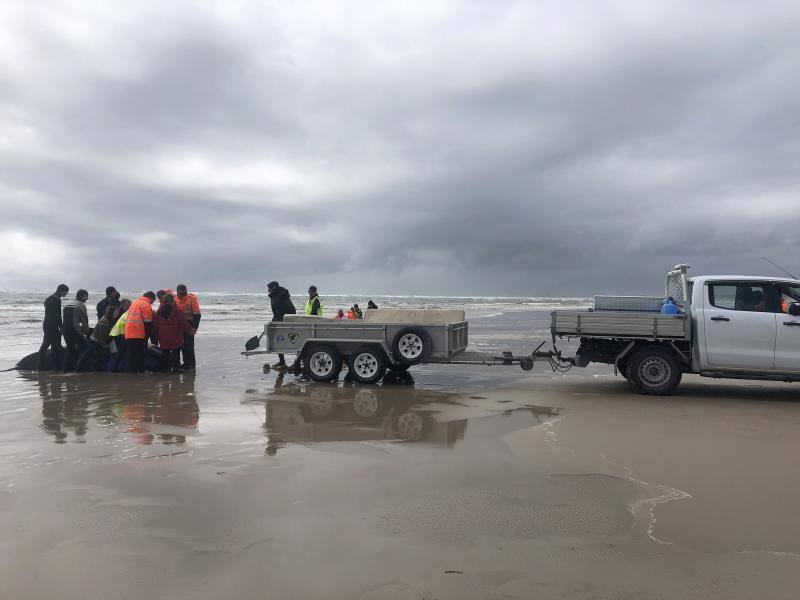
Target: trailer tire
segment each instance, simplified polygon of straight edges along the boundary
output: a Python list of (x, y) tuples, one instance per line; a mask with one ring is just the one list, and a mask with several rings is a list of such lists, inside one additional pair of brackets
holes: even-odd
[(431, 351), (431, 340), (427, 333), (424, 329), (417, 327), (406, 327), (399, 330), (392, 340), (392, 354), (396, 362), (406, 365), (416, 365), (426, 360)]
[(384, 351), (379, 346), (365, 345), (357, 348), (352, 352), (348, 358), (348, 371), (352, 378), (361, 383), (370, 384), (375, 383), (384, 377), (386, 370), (386, 366), (387, 360)]
[(645, 346), (635, 352), (628, 362), (628, 368), (629, 380), (636, 391), (644, 395), (657, 395), (662, 396), (671, 395), (680, 383), (682, 376), (682, 370), (680, 364), (671, 350), (658, 346)]
[(339, 351), (334, 347), (327, 345), (319, 344), (315, 344), (308, 347), (304, 352), (303, 369), (305, 376), (317, 382), (330, 382), (336, 380), (341, 372), (342, 364), (342, 357)]

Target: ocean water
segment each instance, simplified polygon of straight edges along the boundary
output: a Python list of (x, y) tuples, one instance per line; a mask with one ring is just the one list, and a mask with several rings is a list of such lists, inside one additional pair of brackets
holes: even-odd
[[(522, 351), (536, 338), (546, 334), (550, 310), (557, 308), (591, 307), (591, 298), (501, 297), (497, 296), (483, 297), (339, 295), (322, 296), (325, 314), (332, 317), (339, 308), (347, 309), (355, 303), (365, 309), (369, 299), (386, 308), (419, 308), (464, 309), (470, 324), (471, 349), (501, 348)], [(44, 312), (43, 301), (52, 292), (34, 291), (0, 291), (0, 369), (12, 367), (20, 357), (36, 350), (41, 340), (41, 324)], [(201, 337), (226, 336), (240, 336), (244, 339), (260, 332), (264, 322), (272, 318), (267, 294), (197, 292), (202, 312)], [(94, 307), (104, 294), (90, 291), (89, 306), (90, 325), (97, 321)], [(301, 311), (306, 298), (296, 295), (292, 300)], [(135, 299), (139, 294), (126, 291), (122, 296)]]

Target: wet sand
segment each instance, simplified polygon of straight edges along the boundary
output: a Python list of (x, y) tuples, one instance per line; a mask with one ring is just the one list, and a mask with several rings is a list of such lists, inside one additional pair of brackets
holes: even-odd
[(556, 376), (537, 368), (531, 377), (518, 370), (437, 366), (417, 371), (413, 385), (322, 385), (260, 373), (260, 361), (240, 359), (235, 352), (241, 340), (220, 338), (213, 357), (207, 344), (198, 344), (201, 368), (194, 375), (170, 376), (3, 374), (0, 407), (0, 578), (3, 598), (283, 598), (796, 598), (800, 583), (800, 520), (794, 510), (800, 500), (797, 453), (800, 412), (797, 388), (780, 384), (759, 386), (687, 378), (679, 397), (647, 398), (632, 394), (623, 381), (602, 368)]

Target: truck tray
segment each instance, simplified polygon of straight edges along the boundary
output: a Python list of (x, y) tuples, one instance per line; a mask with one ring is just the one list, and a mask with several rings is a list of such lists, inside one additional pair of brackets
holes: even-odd
[(625, 312), (574, 310), (556, 310), (551, 313), (551, 329), (553, 337), (594, 337), (617, 338), (666, 339), (678, 340), (690, 339), (690, 320), (684, 315), (668, 315), (640, 312)]

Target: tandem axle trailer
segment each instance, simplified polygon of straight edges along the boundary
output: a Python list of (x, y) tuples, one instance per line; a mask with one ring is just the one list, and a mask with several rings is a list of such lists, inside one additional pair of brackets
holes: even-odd
[[(457, 310), (408, 310), (382, 309), (378, 311), (368, 311), (365, 319), (336, 321), (319, 317), (288, 315), (284, 321), (267, 323), (262, 336), (266, 341), (266, 349), (254, 349), (243, 352), (245, 356), (268, 353), (295, 354), (302, 361), (304, 374), (314, 381), (327, 382), (336, 380), (345, 365), (354, 380), (363, 383), (376, 383), (388, 372), (402, 372), (415, 365), (428, 363), (493, 366), (519, 364), (523, 370), (531, 370), (537, 360), (562, 362), (559, 353), (541, 350), (543, 343), (529, 355), (515, 355), (509, 352), (486, 353), (466, 351), (468, 344), (468, 323), (464, 318), (464, 312)], [(264, 365), (265, 372), (269, 372), (269, 365)]]

